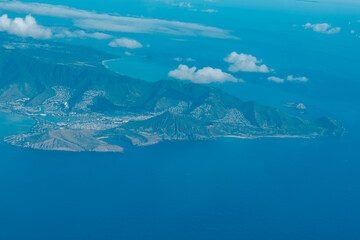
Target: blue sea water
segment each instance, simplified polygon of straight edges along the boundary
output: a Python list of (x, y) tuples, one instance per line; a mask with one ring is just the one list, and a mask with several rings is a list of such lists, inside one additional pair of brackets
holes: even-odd
[[(228, 66), (222, 59), (232, 51), (248, 53), (262, 59), (266, 65), (274, 69), (277, 76), (304, 75), (311, 79), (305, 84), (274, 84), (266, 81), (267, 74), (235, 74), (246, 82), (213, 85), (245, 100), (253, 100), (289, 111), (283, 104), (290, 102), (303, 102), (309, 109), (303, 118), (329, 116), (340, 120), (346, 128), (345, 136), (337, 138), (300, 139), (221, 139), (214, 141), (186, 142), (169, 142), (142, 148), (128, 148), (125, 153), (83, 153), (49, 152), (18, 148), (0, 142), (0, 240), (122, 239), (181, 240), (185, 239), (268, 240), (353, 240), (360, 239), (360, 166), (359, 137), (360, 107), (358, 93), (360, 88), (358, 68), (360, 51), (359, 39), (349, 33), (352, 28), (360, 32), (360, 13), (351, 5), (329, 1), (307, 2), (299, 0), (287, 5), (282, 1), (219, 1), (207, 4), (220, 11), (215, 14), (207, 14), (167, 5), (162, 1), (121, 1), (109, 0), (101, 4), (97, 0), (83, 1), (53, 0), (51, 4), (62, 4), (84, 9), (177, 20), (200, 23), (231, 30), (240, 40), (231, 40), (170, 36), (125, 34), (118, 35), (134, 38), (149, 46), (136, 50), (129, 50), (133, 56), (124, 55), (124, 49), (110, 49), (105, 42), (94, 40), (72, 40), (78, 44), (85, 44), (120, 55), (123, 59), (106, 63), (115, 72), (150, 81), (167, 78), (167, 73), (180, 63), (200, 67), (210, 66), (226, 70)], [(0, 113), (0, 138), (29, 128), (33, 122), (18, 116)], [(329, 22), (343, 29), (338, 35), (326, 35), (304, 30), (301, 25), (307, 23)], [(185, 59), (191, 57), (195, 62), (175, 62), (176, 57)], [(38, 21), (51, 21), (45, 17), (37, 16)]]
[[(223, 139), (217, 141), (165, 143), (144, 148), (129, 149), (125, 154), (48, 152), (23, 149), (1, 144), (0, 179), (0, 239), (8, 240), (71, 239), (256, 239), (332, 240), (359, 238), (360, 194), (360, 183), (358, 149), (358, 131), (340, 138), (298, 139), (257, 139), (253, 140)], [(1, 135), (7, 135), (4, 129), (17, 128), (18, 125), (9, 125), (3, 121), (5, 115), (1, 115)]]

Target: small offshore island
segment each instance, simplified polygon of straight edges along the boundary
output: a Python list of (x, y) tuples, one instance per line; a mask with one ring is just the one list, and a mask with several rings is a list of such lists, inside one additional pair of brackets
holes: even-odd
[(125, 143), (142, 146), (169, 140), (193, 140), (212, 139), (229, 136), (243, 138), (270, 137), (299, 137), (338, 136), (343, 134), (344, 129), (339, 122), (325, 117), (311, 120), (305, 120), (273, 108), (262, 105), (252, 101), (244, 102), (217, 88), (196, 84), (165, 80), (152, 83), (116, 74), (101, 64), (106, 59), (114, 59), (118, 57), (90, 48), (43, 41), (27, 40), (1, 35), (0, 58), (0, 111), (9, 111), (32, 118), (36, 123), (28, 133), (5, 137), (5, 142), (17, 146), (46, 150), (114, 152), (123, 152)]

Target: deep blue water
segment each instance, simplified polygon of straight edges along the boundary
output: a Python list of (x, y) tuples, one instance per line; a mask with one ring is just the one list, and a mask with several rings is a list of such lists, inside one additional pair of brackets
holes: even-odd
[[(357, 131), (342, 138), (298, 139), (258, 139), (254, 140), (222, 139), (217, 141), (166, 143), (139, 149), (130, 149), (123, 154), (47, 152), (23, 149), (1, 144), (0, 179), (0, 240), (77, 239), (266, 239), (306, 239), (310, 240), (327, 239), (359, 239), (360, 193), (360, 183), (358, 149), (358, 135)], [(0, 121), (3, 136), (5, 123)]]

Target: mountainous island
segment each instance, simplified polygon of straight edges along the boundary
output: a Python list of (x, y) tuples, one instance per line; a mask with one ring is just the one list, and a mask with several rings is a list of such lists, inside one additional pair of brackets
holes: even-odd
[(325, 117), (317, 119), (305, 120), (274, 108), (262, 105), (252, 101), (245, 102), (215, 87), (177, 81), (164, 80), (152, 83), (120, 75), (109, 70), (103, 66), (102, 61), (118, 57), (87, 47), (69, 45), (51, 42), (25, 39), (0, 35), (0, 110), (13, 112), (33, 118), (36, 123), (28, 133), (5, 137), (5, 142), (17, 146), (46, 150), (80, 151), (121, 152), (128, 144), (143, 146), (163, 141), (212, 139), (229, 136), (242, 138), (265, 137), (301, 137), (334, 136), (342, 135), (344, 130), (339, 122)]

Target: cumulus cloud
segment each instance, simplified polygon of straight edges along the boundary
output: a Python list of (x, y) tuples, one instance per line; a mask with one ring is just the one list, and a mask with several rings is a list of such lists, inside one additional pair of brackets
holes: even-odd
[(141, 43), (133, 39), (125, 38), (117, 38), (119, 39), (115, 39), (108, 44), (111, 47), (122, 47), (132, 49), (141, 48), (144, 46)]
[(269, 79), (267, 80), (272, 81), (278, 83), (284, 83), (285, 79), (273, 76), (267, 78)]
[(251, 55), (243, 54), (244, 53), (239, 54), (235, 52), (233, 52), (227, 56), (224, 60), (229, 63), (231, 63), (230, 68), (229, 66), (229, 71), (234, 72), (240, 72), (238, 71), (247, 72), (259, 72), (266, 73), (270, 72), (269, 68), (264, 64), (261, 64), (263, 60), (259, 60), (255, 57)]
[(92, 33), (88, 33), (82, 30), (78, 30), (74, 31), (65, 30), (55, 35), (55, 37), (62, 38), (85, 38), (104, 39), (108, 39), (113, 38), (113, 36), (108, 34), (97, 32)]
[(0, 31), (4, 31), (10, 34), (16, 35), (22, 37), (31, 37), (37, 39), (48, 39), (53, 37), (60, 38), (85, 38), (106, 39), (113, 38), (113, 36), (104, 33), (96, 32), (92, 33), (88, 33), (82, 30), (71, 31), (65, 28), (51, 28), (43, 26), (38, 24), (36, 20), (33, 16), (29, 15), (24, 18), (15, 18), (13, 19), (9, 18), (7, 14), (3, 14), (5, 15), (0, 16)]
[(3, 14), (0, 18), (0, 31), (5, 32), (22, 37), (31, 37), (37, 39), (47, 39), (52, 37), (52, 33), (51, 29), (38, 24), (35, 19), (35, 18), (30, 15), (29, 15), (24, 18), (15, 18), (13, 19), (9, 18), (7, 14)]
[(229, 74), (224, 72), (220, 69), (215, 69), (210, 67), (206, 67), (201, 69), (196, 70), (198, 69), (195, 67), (189, 68), (188, 66), (180, 64), (177, 69), (174, 70), (169, 72), (168, 76), (181, 80), (189, 80), (195, 83), (207, 84), (216, 82), (219, 83), (227, 82), (227, 81), (231, 82), (235, 82), (242, 81)]
[(302, 26), (306, 29), (311, 29), (316, 32), (327, 34), (335, 34), (341, 31), (341, 28), (339, 27), (332, 27), (331, 24), (326, 23), (316, 24), (306, 23), (306, 24)]
[(298, 103), (293, 102), (285, 104), (285, 106), (291, 108), (295, 108), (299, 110), (306, 110), (307, 108), (305, 104), (303, 103)]
[(307, 82), (309, 79), (306, 77), (305, 76), (301, 77), (294, 77), (293, 75), (289, 75), (287, 78), (287, 81), (292, 81), (303, 82)]
[(60, 5), (56, 5), (40, 3), (25, 3), (17, 1), (7, 1), (3, 2), (0, 2), (0, 9), (11, 11), (23, 12), (40, 15), (73, 19), (75, 26), (86, 29), (101, 31), (126, 32), (137, 33), (155, 33), (190, 36), (199, 36), (224, 39), (235, 38), (227, 31), (219, 28), (193, 23), (188, 23), (177, 21), (172, 21), (159, 19), (135, 17), (127, 17), (102, 13), (102, 14), (91, 11), (82, 10)]
[(278, 83), (284, 83), (285, 81), (294, 82), (307, 82), (309, 79), (308, 78), (303, 76), (304, 77), (294, 77), (293, 75), (289, 75), (288, 77), (284, 79), (285, 78), (275, 77), (277, 76), (273, 76), (266, 78), (270, 81), (272, 81)]

